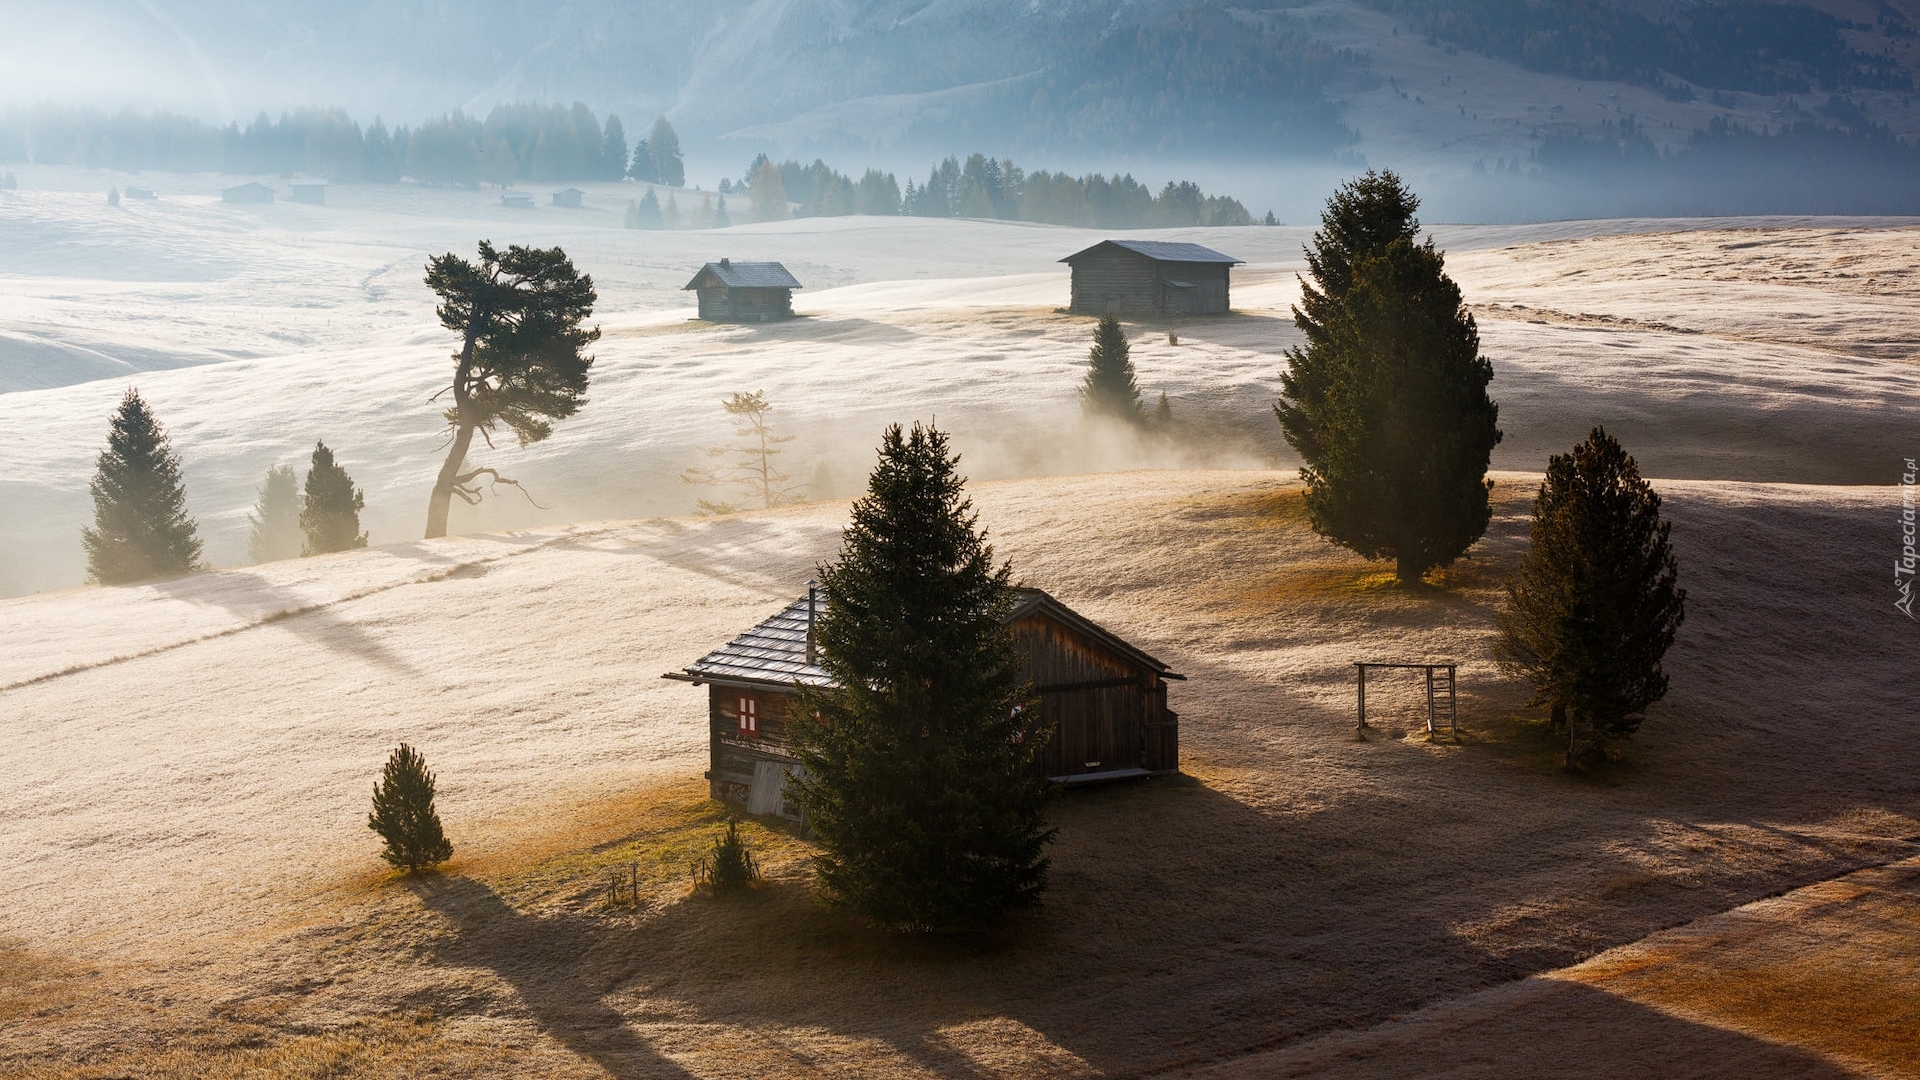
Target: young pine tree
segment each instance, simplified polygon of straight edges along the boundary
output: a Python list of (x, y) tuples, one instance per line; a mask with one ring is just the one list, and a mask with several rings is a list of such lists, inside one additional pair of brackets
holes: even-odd
[(1274, 407), (1286, 439), (1303, 458), (1310, 521), (1317, 533), (1370, 559), (1393, 559), (1400, 582), (1413, 585), (1430, 569), (1449, 565), (1483, 534), (1491, 516), (1486, 473), (1492, 448), (1500, 439), (1497, 407), (1486, 395), (1493, 367), (1479, 352), (1477, 329), (1431, 240), (1416, 246), (1418, 200), (1393, 173), (1368, 173), (1334, 193), (1306, 257), (1314, 283), (1302, 282), (1302, 302), (1293, 315), (1308, 344), (1288, 350), (1289, 371), (1282, 375), (1283, 399)]
[(404, 742), (391, 753), (375, 788), (367, 826), (384, 840), (383, 858), (392, 865), (414, 873), (450, 859), (453, 848), (445, 836), (434, 805), (436, 777), (427, 770), (423, 756)]
[(1507, 586), (1507, 602), (1499, 614), (1496, 656), (1505, 670), (1533, 684), (1532, 704), (1549, 706), (1554, 723), (1568, 727), (1568, 764), (1587, 747), (1636, 731), (1646, 708), (1663, 697), (1669, 683), (1660, 663), (1684, 618), (1685, 590), (1677, 587), (1677, 567), (1669, 541), (1669, 526), (1659, 519), (1660, 500), (1617, 441), (1598, 426), (1569, 454), (1553, 456), (1534, 504), (1530, 550)]
[(269, 469), (260, 488), (255, 508), (250, 515), (249, 555), (253, 562), (260, 563), (296, 557), (302, 554), (303, 536), (300, 521), (300, 485), (297, 473), (291, 466), (278, 465)]
[(309, 556), (366, 547), (368, 536), (359, 530), (359, 513), (364, 507), (364, 493), (355, 486), (347, 472), (336, 463), (333, 453), (323, 442), (317, 442), (311, 457), (298, 523), (304, 535), (303, 555)]
[(1123, 327), (1114, 315), (1103, 315), (1097, 325), (1089, 358), (1089, 367), (1079, 392), (1083, 415), (1112, 418), (1137, 425), (1144, 421), (1145, 416), (1130, 357), (1130, 347)]
[(788, 482), (792, 478), (777, 468), (775, 460), (796, 436), (775, 434), (769, 415), (775, 407), (765, 399), (763, 390), (750, 393), (738, 392), (722, 402), (723, 408), (734, 420), (736, 434), (743, 440), (730, 446), (709, 446), (705, 452), (719, 463), (713, 466), (688, 468), (681, 476), (684, 483), (741, 489), (747, 497), (745, 503), (726, 503), (701, 499), (698, 505), (703, 513), (718, 514), (733, 513), (753, 505), (768, 509), (801, 501), (806, 493)]
[(172, 451), (169, 438), (137, 391), (129, 388), (111, 422), (107, 449), (99, 455), (91, 490), (94, 507), (94, 525), (81, 531), (87, 556), (89, 580), (105, 584), (118, 584), (199, 569), (202, 547), (194, 520), (187, 515), (179, 457)]
[(823, 850), (814, 863), (827, 897), (885, 926), (911, 932), (991, 926), (1011, 911), (1038, 903), (1049, 865), (1042, 851), (1052, 834), (1041, 821), (1045, 787), (1033, 770), (1048, 733), (1038, 729), (1017, 647), (1006, 620), (1014, 601), (1008, 565), (996, 566), (948, 450), (946, 434), (915, 425), (910, 435), (889, 427), (866, 496), (855, 504), (838, 561), (819, 570), (825, 610), (815, 630), (819, 661), (835, 688), (805, 691), (797, 715), (797, 753), (805, 772), (788, 782)]

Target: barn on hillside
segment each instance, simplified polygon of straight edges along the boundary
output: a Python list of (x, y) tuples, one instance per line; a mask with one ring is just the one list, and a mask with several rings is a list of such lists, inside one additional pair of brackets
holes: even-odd
[[(1009, 619), (1024, 658), (1024, 675), (1032, 682), (1044, 720), (1054, 732), (1039, 760), (1039, 772), (1053, 781), (1074, 784), (1178, 772), (1178, 717), (1167, 706), (1167, 681), (1184, 679), (1164, 664), (1038, 589), (1021, 589)], [(797, 767), (785, 727), (800, 687), (832, 687), (831, 678), (816, 663), (811, 632), (819, 603), (812, 590), (781, 611), (683, 670), (663, 677), (708, 686), (711, 797), (742, 807), (749, 813), (798, 816), (782, 795), (787, 771)]]
[(298, 179), (290, 182), (292, 201), (314, 205), (324, 205), (326, 200), (327, 182), (323, 179)]
[(697, 291), (700, 320), (740, 323), (772, 321), (794, 317), (790, 293), (801, 285), (779, 262), (736, 262), (724, 257), (719, 262), (706, 264), (683, 289)]
[(1197, 244), (1155, 241), (1107, 240), (1060, 260), (1071, 266), (1071, 311), (1076, 313), (1148, 316), (1222, 314), (1230, 309), (1230, 268), (1242, 261)]
[(556, 207), (571, 208), (581, 208), (583, 204), (584, 191), (572, 187), (551, 193), (551, 204)]
[(532, 209), (535, 205), (534, 197), (530, 193), (514, 191), (504, 191), (500, 197), (500, 204), (505, 207), (517, 209)]
[(250, 182), (223, 189), (222, 200), (228, 203), (273, 203), (275, 196), (274, 190), (265, 184), (257, 182)]

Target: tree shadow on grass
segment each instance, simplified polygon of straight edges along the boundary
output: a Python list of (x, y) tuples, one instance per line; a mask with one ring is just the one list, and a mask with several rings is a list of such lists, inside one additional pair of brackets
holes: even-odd
[(487, 969), (508, 983), (538, 1026), (577, 1055), (593, 1061), (613, 1077), (683, 1078), (691, 1075), (654, 1050), (633, 1031), (626, 1018), (601, 1000), (625, 974), (617, 961), (622, 954), (608, 925), (576, 916), (539, 917), (516, 911), (489, 887), (471, 878), (429, 876), (408, 879), (408, 887), (429, 907), (454, 926), (453, 934), (437, 943), (435, 958), (450, 965)]

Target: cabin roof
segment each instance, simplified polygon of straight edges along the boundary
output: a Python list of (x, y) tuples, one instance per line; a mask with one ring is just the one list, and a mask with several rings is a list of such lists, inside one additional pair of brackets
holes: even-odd
[(563, 195), (570, 194), (583, 195), (586, 193), (578, 188), (569, 187), (553, 192), (556, 195)]
[(799, 288), (803, 287), (780, 262), (746, 262), (724, 260), (706, 264), (682, 290), (694, 290), (701, 287), (702, 279), (710, 275), (719, 284), (729, 288)]
[(272, 188), (266, 184), (255, 181), (251, 181), (223, 189), (223, 194), (250, 191), (263, 191), (272, 192)]
[[(793, 686), (829, 687), (835, 685), (827, 672), (807, 658), (810, 597), (803, 595), (777, 613), (679, 672), (665, 676), (685, 681)], [(1073, 610), (1040, 589), (1019, 588), (1009, 624), (1041, 611), (1167, 678), (1181, 679), (1160, 661)], [(816, 600), (817, 611), (824, 608), (824, 600)]]
[(1144, 256), (1157, 262), (1239, 264), (1243, 261), (1198, 244), (1181, 242), (1125, 240), (1106, 240), (1058, 261), (1069, 263), (1109, 246)]

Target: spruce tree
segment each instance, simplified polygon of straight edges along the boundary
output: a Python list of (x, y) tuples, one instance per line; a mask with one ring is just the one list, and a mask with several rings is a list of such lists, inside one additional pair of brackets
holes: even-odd
[(1158, 431), (1165, 432), (1170, 431), (1174, 420), (1173, 410), (1167, 393), (1162, 391), (1153, 414), (1153, 425)]
[(1088, 370), (1080, 390), (1081, 407), (1084, 415), (1113, 418), (1138, 426), (1145, 419), (1126, 334), (1117, 318), (1110, 314), (1101, 317), (1095, 329)]
[(321, 440), (312, 453), (299, 520), (304, 542), (301, 554), (309, 556), (366, 547), (368, 536), (359, 530), (359, 513), (364, 507), (364, 493), (355, 486), (347, 472), (337, 464), (332, 451)]
[(1487, 471), (1492, 447), (1499, 442), (1498, 409), (1486, 393), (1493, 367), (1479, 352), (1477, 328), (1431, 239), (1416, 246), (1418, 200), (1392, 172), (1369, 173), (1335, 192), (1306, 256), (1314, 283), (1302, 282), (1302, 302), (1293, 315), (1308, 344), (1288, 349), (1289, 369), (1282, 377), (1283, 399), (1274, 406), (1285, 437), (1303, 459), (1309, 517), (1317, 533), (1370, 559), (1393, 559), (1400, 582), (1413, 585), (1431, 568), (1448, 566), (1483, 534), (1491, 516)]
[(136, 389), (128, 389), (111, 423), (107, 449), (98, 456), (95, 476), (90, 486), (94, 507), (94, 526), (80, 530), (88, 559), (88, 580), (105, 584), (118, 584), (200, 569), (202, 548), (195, 522), (187, 515), (180, 463), (166, 433)]
[(1507, 584), (1507, 602), (1498, 615), (1497, 659), (1508, 673), (1528, 680), (1535, 688), (1529, 704), (1549, 706), (1554, 723), (1568, 727), (1569, 765), (1583, 747), (1635, 732), (1647, 707), (1663, 698), (1669, 684), (1661, 662), (1684, 618), (1685, 590), (1677, 587), (1677, 567), (1669, 540), (1669, 525), (1659, 519), (1660, 498), (1640, 475), (1635, 460), (1598, 426), (1569, 454), (1553, 455), (1534, 503), (1529, 552)]
[(1012, 911), (1038, 903), (1049, 864), (1042, 851), (1052, 834), (1041, 818), (1046, 788), (1034, 769), (1048, 732), (1040, 730), (1014, 637), (1006, 622), (1014, 601), (1008, 564), (996, 565), (962, 485), (944, 433), (917, 425), (907, 435), (896, 425), (886, 431), (867, 495), (855, 504), (838, 561), (819, 570), (824, 609), (815, 632), (819, 662), (836, 688), (804, 691), (795, 731), (802, 772), (788, 782), (822, 848), (815, 867), (828, 899), (895, 930), (922, 931), (991, 926)]
[(659, 201), (653, 189), (649, 187), (642, 199), (636, 205), (633, 217), (634, 224), (632, 227), (648, 230), (658, 230), (664, 227), (664, 217)]
[(663, 114), (656, 120), (646, 141), (655, 178), (659, 182), (669, 187), (676, 188), (684, 186), (685, 176), (681, 147), (675, 131)]
[(404, 742), (392, 752), (374, 789), (368, 826), (384, 840), (383, 858), (395, 867), (403, 867), (412, 873), (450, 859), (453, 848), (444, 833), (434, 805), (436, 776), (427, 770), (423, 756)]
[(260, 488), (255, 508), (250, 515), (249, 555), (253, 562), (260, 563), (296, 557), (302, 553), (303, 538), (300, 520), (300, 482), (296, 471), (290, 466), (278, 465), (269, 469)]

